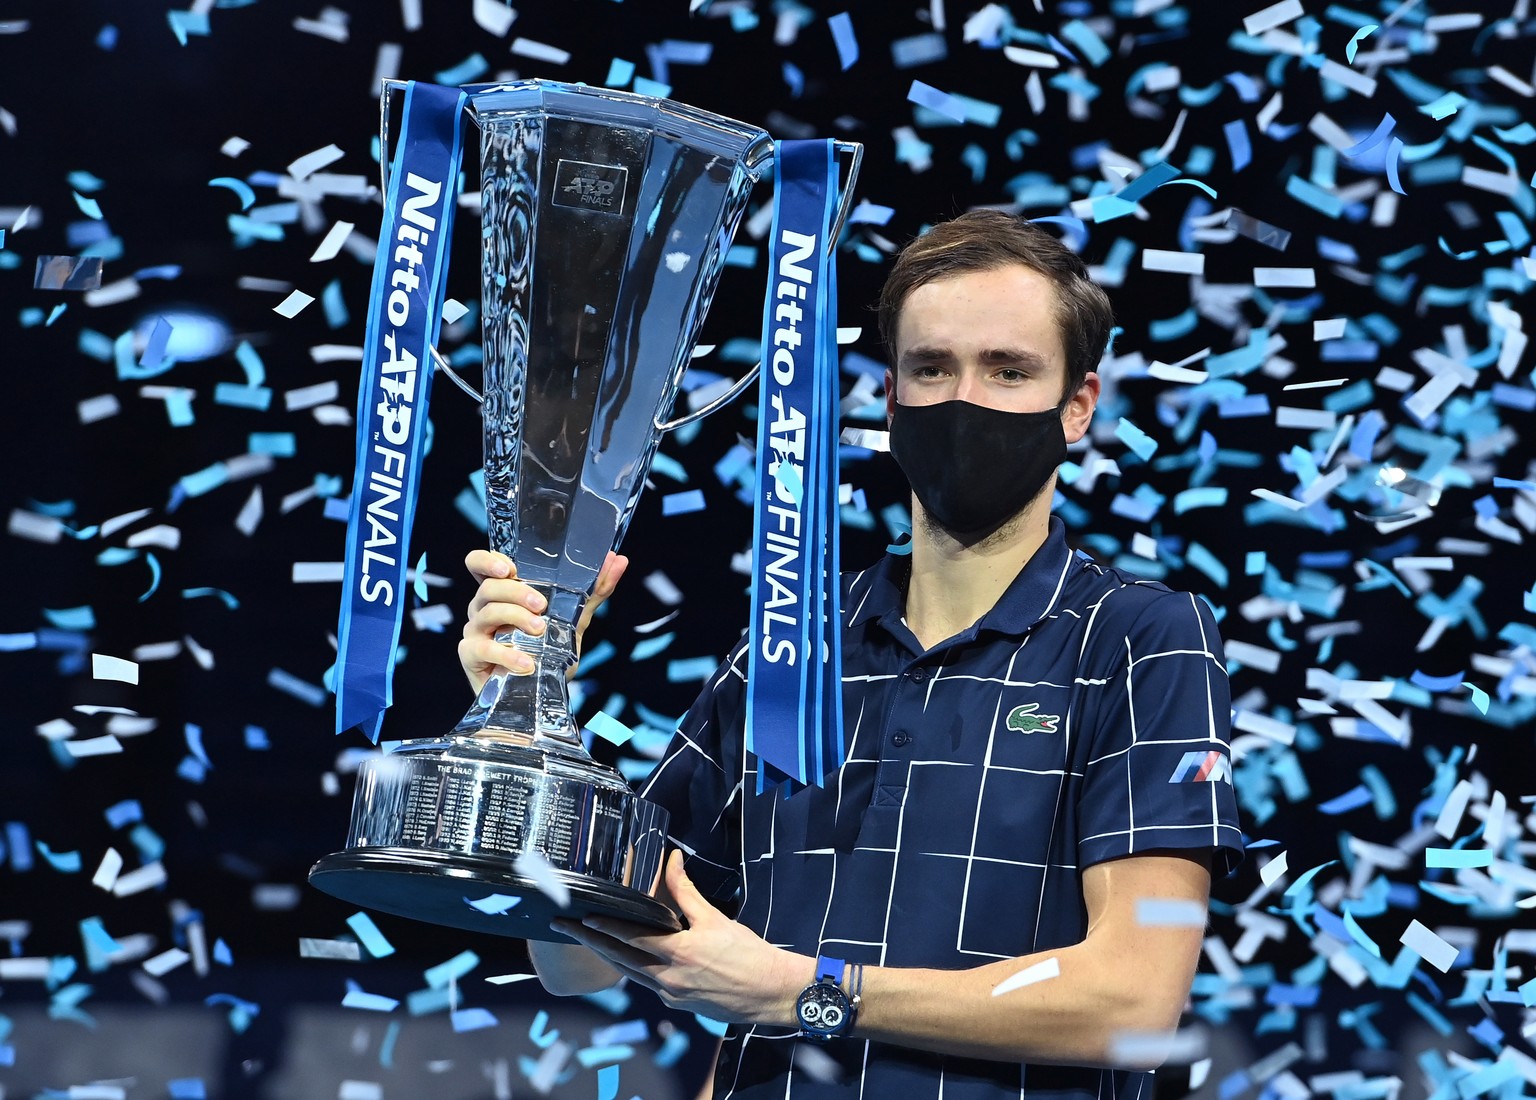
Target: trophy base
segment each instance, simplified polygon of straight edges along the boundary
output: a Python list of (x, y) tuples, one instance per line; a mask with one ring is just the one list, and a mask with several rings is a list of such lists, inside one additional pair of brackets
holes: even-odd
[[(675, 931), (680, 927), (676, 914), (655, 897), (663, 877), (668, 818), (664, 808), (637, 797), (618, 774), (585, 758), (543, 751), (494, 734), (414, 740), (360, 765), (346, 847), (316, 863), (308, 878), (318, 889), (360, 906), (431, 923), (518, 938), (571, 942), (548, 927), (553, 918), (604, 915)], [(518, 871), (524, 856), (534, 857), (571, 895), (565, 908), (541, 891), (537, 880)], [(488, 914), (474, 907), (494, 895), (506, 899), (483, 907), (505, 910)]]
[[(579, 920), (589, 916), (606, 916), (674, 932), (682, 928), (678, 917), (667, 905), (634, 889), (555, 869), (552, 874), (571, 891), (569, 906), (561, 909), (534, 881), (513, 871), (505, 859), (424, 850), (371, 847), (343, 850), (320, 859), (309, 872), (309, 882), (330, 895), (365, 908), (435, 924), (520, 939), (559, 942), (575, 942), (548, 927), (555, 918)], [(469, 904), (494, 895), (519, 897), (516, 905), (500, 913), (484, 913)]]

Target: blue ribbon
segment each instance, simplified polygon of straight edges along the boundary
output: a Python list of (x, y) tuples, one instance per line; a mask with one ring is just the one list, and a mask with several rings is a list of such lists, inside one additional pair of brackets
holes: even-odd
[(779, 142), (776, 149), (777, 188), (764, 327), (759, 401), (746, 736), (746, 748), (759, 758), (758, 789), (789, 779), (801, 784), (819, 783), (843, 764), (846, 754), (842, 728), (840, 593), (835, 241), (830, 239), (838, 195), (838, 173), (833, 144), (827, 141)]
[(337, 733), (361, 725), (376, 743), (384, 710), (391, 704), (394, 656), (405, 607), (409, 533), (416, 507), (433, 369), (430, 349), (438, 337), (461, 151), (460, 116), (466, 95), (457, 89), (413, 82), (407, 85), (402, 132), (392, 165), (369, 302), (357, 412), (357, 460), (349, 513), (336, 677)]

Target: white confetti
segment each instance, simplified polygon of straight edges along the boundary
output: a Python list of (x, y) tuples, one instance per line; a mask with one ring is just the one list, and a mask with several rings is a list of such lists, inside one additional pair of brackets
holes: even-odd
[(991, 996), (996, 997), (1026, 986), (1056, 977), (1060, 975), (1059, 960), (1053, 956), (1028, 966), (1005, 979), (993, 988)]
[(113, 895), (119, 897), (130, 896), (163, 884), (168, 880), (162, 864), (156, 861), (119, 876), (113, 887)]
[(1142, 254), (1143, 270), (1184, 274), (1203, 275), (1205, 268), (1205, 257), (1203, 253), (1191, 253), (1153, 249), (1147, 249)]
[(1305, 13), (1300, 0), (1281, 0), (1281, 2), (1273, 4), (1244, 17), (1244, 30), (1248, 35), (1257, 36), (1267, 31), (1299, 18)]
[(191, 957), (189, 953), (180, 948), (173, 947), (145, 961), (141, 964), (144, 971), (155, 977), (159, 977), (189, 961)]
[(261, 488), (258, 484), (253, 489), (250, 495), (235, 518), (235, 525), (242, 534), (249, 536), (253, 534), (260, 523), (263, 515), (263, 497)]
[(124, 863), (122, 855), (114, 848), (108, 847), (91, 881), (94, 886), (110, 892), (115, 884)]
[(333, 401), (339, 396), (339, 384), (333, 380), (285, 391), (283, 404), (289, 412), (303, 409)]
[(1034, 68), (1054, 69), (1060, 67), (1060, 61), (1054, 54), (1015, 46), (1005, 46), (1003, 52), (1007, 59), (1017, 64)]
[(559, 877), (554, 867), (542, 853), (530, 850), (519, 855), (514, 862), (514, 872), (531, 880), (538, 889), (561, 909), (569, 908), (570, 901), (570, 889)]
[(64, 743), (64, 747), (72, 757), (77, 759), (123, 752), (123, 747), (116, 737), (110, 734)]
[(134, 662), (104, 654), (92, 653), (92, 674), (95, 679), (118, 681), (136, 685), (139, 683), (138, 665)]
[(319, 170), (342, 158), (344, 152), (334, 143), (297, 158), (287, 166), (288, 173), (295, 179), (302, 180)]
[(339, 254), (343, 245), (354, 228), (354, 223), (343, 221), (337, 221), (330, 229), (310, 258), (310, 262), (323, 262), (332, 259)]
[(57, 543), (63, 535), (63, 523), (56, 518), (18, 509), (13, 509), (8, 519), (7, 530), (10, 535), (32, 541), (46, 543)]
[(1433, 931), (1415, 919), (1410, 924), (1401, 935), (1399, 941), (1443, 973), (1447, 973), (1459, 954), (1458, 949)]
[(519, 896), (496, 894), (494, 893), (479, 899), (470, 899), (466, 897), (465, 900), (470, 907), (486, 915), (499, 915), (505, 913), (519, 904), (523, 900)]
[(681, 603), (684, 595), (674, 582), (662, 572), (658, 570), (647, 575), (643, 580), (644, 587), (660, 602), (668, 606), (674, 607)]
[(65, 719), (58, 718), (39, 724), (35, 731), (48, 740), (63, 740), (71, 736), (77, 728)]
[(16, 958), (0, 958), (0, 980), (46, 980), (52, 970), (52, 960), (46, 957), (20, 957)]
[(1117, 1031), (1112, 1034), (1109, 1046), (1109, 1060), (1118, 1065), (1136, 1065), (1189, 1064), (1205, 1055), (1209, 1047), (1208, 1034), (1204, 1028), (1192, 1027), (1169, 1033), (1158, 1031)]
[(1184, 926), (1205, 928), (1208, 918), (1208, 908), (1199, 902), (1189, 898), (1137, 898), (1136, 903), (1136, 920), (1139, 925), (1150, 927), (1179, 927)]
[(1254, 267), (1253, 272), (1253, 285), (1257, 287), (1285, 288), (1289, 287), (1300, 288), (1311, 288), (1316, 286), (1315, 269), (1309, 267), (1303, 268), (1273, 267)]
[(315, 300), (313, 296), (298, 290), (292, 290), (281, 303), (273, 307), (274, 311), (286, 318), (292, 318)]
[(126, 542), (129, 547), (137, 548), (151, 546), (171, 550), (179, 549), (181, 536), (180, 529), (169, 525), (159, 524), (134, 533), (127, 538)]
[(333, 940), (301, 937), (299, 943), (299, 953), (301, 958), (323, 958), (359, 961), (361, 957), (361, 949), (359, 944), (352, 940)]
[(498, 37), (505, 37), (517, 16), (516, 11), (504, 0), (474, 0), (473, 15), (476, 23), (486, 31)]
[(1279, 854), (1265, 863), (1259, 870), (1261, 880), (1266, 887), (1272, 887), (1287, 871), (1287, 852), (1282, 850)]
[(572, 57), (568, 51), (541, 42), (519, 37), (512, 43), (511, 52), (515, 55), (554, 65), (565, 65)]
[(136, 298), (142, 292), (139, 283), (133, 277), (116, 281), (83, 293), (83, 302), (92, 308), (118, 304)]
[(104, 394), (82, 400), (77, 405), (79, 421), (83, 424), (89, 424), (118, 414), (121, 408), (118, 398), (112, 394)]
[(294, 561), (291, 568), (291, 580), (295, 583), (318, 583), (338, 582), (343, 580), (344, 562), (306, 562)]

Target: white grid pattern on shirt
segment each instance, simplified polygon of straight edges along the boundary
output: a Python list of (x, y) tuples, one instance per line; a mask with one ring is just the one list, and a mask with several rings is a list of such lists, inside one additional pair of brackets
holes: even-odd
[[(945, 657), (934, 666), (915, 712), (925, 716), (934, 707), (940, 721), (963, 710), (955, 701), (959, 692), (971, 703), (984, 695), (992, 700), (981, 760), (905, 759), (892, 843), (856, 843), (844, 855), (855, 864), (860, 856), (885, 860), (884, 888), (868, 901), (884, 893), (879, 938), (840, 934), (833, 922), (839, 886), (850, 871), (835, 847), (797, 845), (792, 855), (832, 861), (823, 881), (825, 891), (806, 942), (789, 942), (794, 949), (817, 955), (830, 945), (873, 950), (867, 961), (886, 965), (892, 949), (892, 916), (907, 860), (964, 861), (963, 879), (948, 941), (953, 954), (978, 959), (1008, 958), (1026, 952), (1000, 953), (965, 944), (973, 877), (989, 866), (1039, 871), (1034, 890), (1034, 940), (1040, 940), (1053, 873), (1077, 877), (1081, 862), (1075, 858), (1012, 858), (978, 850), (980, 839), (996, 826), (997, 807), (988, 803), (987, 792), (1006, 774), (1028, 784), (1054, 780), (1049, 829), (1043, 850), (1054, 855), (1070, 789), (1077, 789), (1079, 799), (1088, 773), (1123, 758), (1125, 779), (1125, 828), (1100, 830), (1077, 838), (1073, 851), (1092, 841), (1118, 841), (1125, 852), (1172, 846), (1200, 846), (1201, 840), (1188, 845), (1177, 837), (1204, 831), (1203, 844), (1236, 843), (1236, 826), (1223, 820), (1217, 784), (1209, 784), (1207, 819), (1194, 823), (1149, 818), (1139, 825), (1133, 793), (1138, 783), (1155, 795), (1163, 794), (1152, 785), (1167, 779), (1144, 770), (1138, 775), (1133, 755), (1145, 747), (1155, 750), (1183, 744), (1226, 747), (1221, 733), (1228, 716), (1217, 713), (1212, 676), (1226, 674), (1205, 633), (1205, 623), (1192, 596), (1184, 595), (1190, 614), (1185, 617), (1198, 625), (1199, 647), (1174, 647), (1136, 654), (1129, 633), (1123, 637), (1123, 664), (1116, 668), (1083, 669), (1083, 663), (1100, 640), (1093, 636), (1101, 616), (1125, 626), (1125, 616), (1108, 614), (1115, 597), (1139, 586), (1095, 565), (1070, 557), (1060, 572), (1042, 623), (1059, 620), (1062, 626), (1081, 633), (1074, 675), (1027, 678), (1016, 667), (1023, 663), (1034, 674), (1041, 666), (1028, 649), (1036, 631), (1018, 638), (999, 676), (964, 670), (964, 658)], [(832, 822), (849, 812), (850, 782), (869, 789), (877, 805), (890, 762), (885, 746), (899, 707), (894, 693), (902, 690), (901, 670), (857, 668), (843, 675), (845, 713), (853, 715), (847, 764), (835, 777), (830, 807)], [(1132, 681), (1159, 660), (1201, 660), (1205, 665), (1203, 721), (1187, 722), (1205, 736), (1144, 738)], [(912, 786), (933, 768), (960, 771), (979, 769), (968, 847), (957, 851), (908, 839)], [(776, 876), (778, 816), (787, 803), (780, 797), (768, 797), (766, 830), (750, 827), (752, 807), (759, 804), (753, 763), (743, 752), (732, 805), (749, 816), (740, 829), (739, 870), (743, 912), (756, 901), (749, 884), (765, 879), (768, 893), (759, 931), (772, 941), (787, 942), (777, 931)], [(1052, 689), (1073, 700), (1061, 716), (1059, 767), (1034, 767), (996, 759), (999, 736), (1023, 737), (1005, 726), (1006, 702), (1032, 689)], [(1085, 693), (1102, 692), (1123, 680), (1129, 740), (1085, 760), (1080, 769), (1071, 766), (1081, 721), (1099, 711)], [(1083, 608), (1086, 616), (1069, 607), (1057, 607), (1073, 575), (1106, 583)], [(675, 753), (698, 753), (718, 770), (721, 766), (699, 738), (684, 738), (671, 747), (655, 773), (662, 776)], [(740, 647), (710, 687), (718, 690), (727, 680), (744, 681), (745, 650)], [(844, 602), (852, 619), (871, 597), (872, 589), (859, 590), (864, 573), (851, 582), (858, 599)], [(777, 1038), (748, 1028), (741, 1044)], [(1168, 595), (1139, 602), (1177, 603)], [(1115, 1085), (1100, 1078), (1099, 1094)], [(787, 1077), (786, 1097), (794, 1085)]]

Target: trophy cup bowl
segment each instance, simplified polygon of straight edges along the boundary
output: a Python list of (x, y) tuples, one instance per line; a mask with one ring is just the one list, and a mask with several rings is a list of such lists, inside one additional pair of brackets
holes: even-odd
[(411, 740), (360, 765), (346, 848), (316, 862), (309, 879), (320, 889), (363, 907), (434, 923), (527, 939), (566, 940), (548, 927), (551, 918), (604, 914), (671, 930), (681, 927), (676, 912), (655, 896), (662, 876), (668, 820), (665, 809), (637, 797), (618, 772), (591, 759), (570, 714), (566, 675), (574, 661), (574, 631), (608, 551), (617, 546), (631, 518), (752, 186), (774, 149), (762, 130), (664, 99), (540, 79), (471, 88), (468, 103), (481, 135), (483, 394), (485, 478), (489, 543), (516, 563), (518, 576), (548, 599), (546, 633), (498, 636), (535, 658), (532, 675), (493, 674), (462, 721), (447, 735)]

